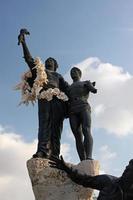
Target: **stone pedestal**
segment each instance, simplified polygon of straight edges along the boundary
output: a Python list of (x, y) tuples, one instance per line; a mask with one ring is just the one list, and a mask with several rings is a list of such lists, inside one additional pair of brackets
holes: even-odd
[[(37, 158), (33, 158), (27, 161), (27, 166), (32, 185), (33, 190), (35, 197), (36, 200), (91, 200), (93, 190), (89, 188), (85, 188), (81, 186), (78, 185), (70, 180), (65, 172), (57, 169), (51, 168), (49, 165), (49, 160), (45, 159)], [(77, 165), (73, 165), (73, 169), (78, 169), (79, 172), (83, 174), (94, 175), (98, 175), (99, 171), (99, 162), (97, 161), (93, 161), (87, 160), (81, 162)]]

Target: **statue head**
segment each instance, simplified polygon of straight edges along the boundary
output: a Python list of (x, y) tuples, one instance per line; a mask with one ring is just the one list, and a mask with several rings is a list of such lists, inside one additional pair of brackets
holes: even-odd
[(76, 67), (73, 67), (70, 72), (71, 78), (74, 80), (72, 81), (76, 81), (80, 80), (80, 79), (82, 75), (82, 73), (80, 69)]
[(58, 67), (58, 63), (57, 62), (54, 58), (50, 57), (45, 61), (45, 65), (46, 69), (53, 71), (56, 71)]
[(121, 179), (125, 182), (132, 184), (133, 184), (133, 160), (132, 158), (129, 162), (129, 163), (126, 167), (121, 177)]

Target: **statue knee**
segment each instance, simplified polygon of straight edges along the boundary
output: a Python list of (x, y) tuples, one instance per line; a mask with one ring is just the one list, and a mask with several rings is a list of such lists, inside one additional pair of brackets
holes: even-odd
[(85, 137), (85, 135), (90, 135), (91, 133), (91, 127), (89, 126), (86, 126), (82, 127), (82, 129)]

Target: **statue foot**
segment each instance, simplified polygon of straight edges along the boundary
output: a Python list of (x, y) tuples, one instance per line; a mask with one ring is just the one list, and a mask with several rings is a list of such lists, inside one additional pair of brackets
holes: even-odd
[(95, 160), (93, 158), (87, 157), (86, 160)]
[(44, 152), (40, 152), (42, 151), (35, 153), (33, 156), (33, 158), (48, 158), (50, 156), (48, 155)]

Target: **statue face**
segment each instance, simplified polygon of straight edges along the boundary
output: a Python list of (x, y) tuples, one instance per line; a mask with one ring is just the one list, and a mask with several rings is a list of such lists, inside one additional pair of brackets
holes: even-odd
[(72, 80), (73, 79), (80, 80), (81, 76), (81, 74), (79, 70), (79, 68), (78, 70), (75, 66), (74, 68), (72, 68), (70, 73), (71, 75)]
[(53, 71), (56, 71), (55, 67), (55, 63), (53, 59), (52, 58), (48, 58), (45, 62), (46, 69)]

